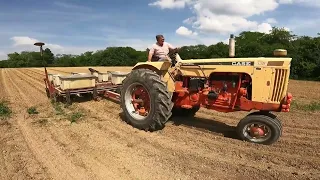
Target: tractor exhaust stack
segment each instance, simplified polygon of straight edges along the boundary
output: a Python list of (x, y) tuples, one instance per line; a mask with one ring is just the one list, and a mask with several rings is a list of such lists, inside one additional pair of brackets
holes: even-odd
[(230, 35), (229, 44), (229, 56), (230, 58), (235, 57), (235, 42), (234, 35), (232, 34)]

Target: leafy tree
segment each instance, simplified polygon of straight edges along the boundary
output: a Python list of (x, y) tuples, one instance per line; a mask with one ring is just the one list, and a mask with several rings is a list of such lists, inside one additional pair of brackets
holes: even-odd
[[(273, 57), (273, 51), (280, 48), (288, 50), (288, 57), (292, 57), (291, 70), (291, 78), (298, 79), (303, 79), (320, 80), (320, 33), (317, 34), (317, 37), (301, 36), (297, 36), (290, 31), (282, 28), (273, 27), (271, 31), (268, 33), (245, 31), (241, 32), (236, 38), (236, 57)], [(44, 65), (44, 63), (48, 66), (63, 66), (67, 67), (74, 66), (133, 66), (138, 62), (147, 61), (148, 51), (138, 51), (130, 47), (109, 47), (95, 52), (91, 51), (85, 52), (79, 55), (65, 54), (55, 54), (48, 48), (44, 49), (43, 60), (41, 57), (39, 52), (28, 52), (26, 51), (9, 53), (7, 61), (0, 61), (0, 68), (15, 67), (40, 67)], [(221, 42), (207, 46), (201, 44), (190, 46), (184, 46), (181, 48), (180, 55), (182, 59), (192, 59), (219, 58), (228, 57), (229, 48), (227, 44)]]
[(48, 64), (52, 64), (54, 61), (54, 55), (49, 48), (46, 48), (44, 51), (43, 55), (46, 63)]
[(180, 55), (182, 59), (197, 59), (206, 58), (207, 54), (207, 46), (203, 45), (197, 45), (193, 46), (185, 46), (181, 48), (181, 52), (178, 54)]
[(217, 43), (218, 44), (208, 46), (207, 49), (206, 58), (219, 58), (228, 57), (229, 55), (229, 49), (228, 45), (223, 43), (224, 42), (221, 42)]

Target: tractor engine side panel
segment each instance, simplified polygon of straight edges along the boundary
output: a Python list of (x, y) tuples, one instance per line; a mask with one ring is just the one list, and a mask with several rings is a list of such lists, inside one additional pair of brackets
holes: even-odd
[(250, 76), (244, 76), (243, 74), (235, 73), (214, 73), (208, 78), (210, 79), (195, 77), (183, 77), (181, 81), (176, 82), (176, 93), (173, 99), (176, 107), (191, 108), (200, 105), (208, 108), (223, 109), (228, 111), (232, 110), (238, 100), (239, 96), (241, 96), (250, 99), (250, 95), (251, 91), (246, 89), (249, 87), (250, 89), (250, 83), (251, 81)]
[(233, 106), (233, 102), (236, 100), (239, 87), (239, 74), (218, 73), (216, 73), (211, 76), (210, 75), (209, 83), (208, 104), (208, 106), (213, 105), (221, 107), (229, 108)]
[[(247, 77), (242, 77), (242, 74), (234, 73), (213, 73), (208, 79), (200, 77), (183, 77), (181, 81), (176, 82), (175, 87), (176, 91), (173, 101), (176, 107), (180, 107), (188, 109), (199, 105), (203, 106), (207, 108), (222, 109), (225, 111), (229, 111), (233, 109), (238, 98), (239, 92), (243, 96), (247, 97), (251, 95), (248, 93), (246, 88), (249, 81), (251, 80), (245, 79)], [(244, 78), (242, 83), (240, 78)]]
[(252, 91), (252, 78), (250, 75), (243, 73), (227, 73), (217, 72), (211, 74), (208, 79), (200, 77), (182, 77), (181, 81), (175, 81), (175, 92), (172, 100), (175, 104), (175, 107), (177, 107), (189, 109), (195, 106), (199, 106), (204, 107), (209, 109), (213, 109), (222, 112), (229, 112), (242, 110), (243, 111), (250, 111), (253, 109), (260, 110), (281, 111), (281, 105), (274, 103), (265, 103), (256, 101), (252, 101), (253, 94)]
[(239, 100), (241, 97), (250, 100), (251, 98), (251, 77), (248, 75), (240, 73), (212, 73), (209, 78), (208, 87), (208, 93), (206, 103), (205, 103), (208, 108), (217, 109), (215, 108), (224, 109), (227, 111), (233, 111), (234, 107), (239, 105)]

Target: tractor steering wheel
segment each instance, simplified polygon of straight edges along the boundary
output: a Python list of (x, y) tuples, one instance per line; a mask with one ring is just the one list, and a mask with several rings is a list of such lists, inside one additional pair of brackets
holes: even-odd
[(172, 61), (171, 60), (172, 66), (171, 64), (172, 67), (175, 66), (176, 62), (177, 64), (176, 56), (180, 49), (178, 48), (176, 48), (172, 50), (171, 49), (168, 55)]

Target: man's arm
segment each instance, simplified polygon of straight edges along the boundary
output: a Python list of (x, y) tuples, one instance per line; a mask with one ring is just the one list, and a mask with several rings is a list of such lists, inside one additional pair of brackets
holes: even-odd
[(167, 43), (167, 44), (169, 48), (170, 52), (177, 50), (177, 51), (181, 48), (179, 47), (175, 47), (173, 46), (169, 43)]
[(176, 48), (169, 43), (167, 43), (167, 45), (169, 48), (169, 50), (174, 50)]
[(148, 55), (148, 62), (151, 62), (152, 57), (154, 53), (154, 48), (151, 48)]

